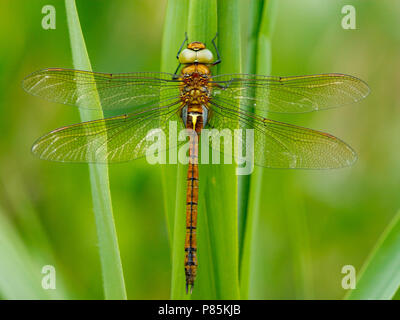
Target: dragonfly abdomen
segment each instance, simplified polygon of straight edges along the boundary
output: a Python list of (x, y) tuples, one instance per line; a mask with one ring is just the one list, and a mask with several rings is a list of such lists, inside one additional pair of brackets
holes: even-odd
[(197, 271), (197, 248), (196, 233), (197, 223), (198, 201), (199, 176), (198, 165), (198, 137), (203, 125), (203, 115), (195, 111), (197, 106), (189, 105), (186, 122), (186, 127), (190, 132), (189, 136), (190, 140), (189, 145), (189, 164), (187, 178), (186, 214), (186, 228), (185, 251), (185, 264), (186, 286), (186, 291), (192, 291)]
[(193, 136), (196, 136), (190, 138), (189, 158), (189, 165), (187, 177), (187, 186), (186, 209), (186, 228), (185, 251), (185, 264), (186, 286), (186, 291), (188, 291), (190, 286), (190, 293), (193, 287), (197, 269), (197, 246), (196, 235), (197, 221), (198, 199), (199, 176), (198, 167), (198, 141), (196, 132), (192, 132)]
[(186, 290), (187, 292), (190, 286), (190, 292), (193, 286), (196, 275), (197, 267), (197, 243), (196, 239), (198, 196), (198, 168), (197, 164), (189, 164), (189, 167), (187, 179), (187, 186), (186, 209), (186, 228), (185, 251), (185, 263), (186, 285)]

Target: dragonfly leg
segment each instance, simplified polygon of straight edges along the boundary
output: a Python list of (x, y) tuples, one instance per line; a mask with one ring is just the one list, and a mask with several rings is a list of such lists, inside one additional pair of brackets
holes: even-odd
[(174, 73), (172, 77), (173, 80), (175, 80), (179, 78), (178, 71), (181, 65), (181, 63), (179, 63), (177, 68)]
[(216, 52), (217, 56), (217, 60), (211, 64), (214, 65), (218, 64), (222, 61), (221, 59), (219, 51), (215, 43), (215, 39), (216, 39), (218, 35), (218, 31), (212, 40), (212, 43)]
[[(185, 44), (188, 40), (188, 37), (186, 32), (185, 31), (185, 36), (184, 40), (181, 45), (176, 56), (176, 57), (179, 61), (179, 56)], [(181, 63), (179, 63), (177, 68), (175, 72), (174, 73), (173, 78), (172, 76), (173, 80), (174, 80), (178, 78), (179, 78), (178, 73), (178, 71), (181, 65)]]
[(186, 31), (185, 34), (185, 38), (180, 47), (176, 56), (177, 59), (179, 59), (179, 55), (181, 52), (184, 46), (186, 41), (188, 41), (188, 37)]

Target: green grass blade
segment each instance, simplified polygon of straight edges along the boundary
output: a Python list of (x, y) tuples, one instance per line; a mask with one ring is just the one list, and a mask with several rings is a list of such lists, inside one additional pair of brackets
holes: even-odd
[[(276, 2), (273, 0), (268, 1), (257, 1), (252, 3), (250, 22), (251, 23), (248, 47), (248, 56), (246, 68), (248, 72), (265, 75), (271, 74), (271, 38), (273, 26)], [(250, 294), (251, 275), (256, 251), (255, 233), (258, 220), (263, 192), (264, 169), (255, 166), (250, 182), (250, 189), (247, 214), (244, 235), (243, 246), (240, 264), (240, 289), (242, 298), (248, 298)], [(260, 10), (262, 14), (260, 19)]]
[[(105, 299), (126, 299), (126, 293), (120, 256), (116, 231), (114, 223), (108, 173), (108, 167), (105, 165), (89, 164), (89, 169), (91, 185), (93, 205), (96, 223), (99, 245), (100, 258), (101, 262)], [(74, 0), (65, 0), (68, 26), (70, 37), (74, 68), (82, 70), (87, 70), (91, 71), (91, 66), (82, 32), (76, 7)], [(103, 118), (103, 112), (98, 97), (94, 96), (90, 100), (98, 108), (95, 110), (80, 110), (81, 121)]]
[[(186, 184), (186, 166), (178, 163), (177, 165), (172, 164), (162, 165), (162, 176), (164, 197), (166, 216), (170, 242), (172, 266), (171, 285), (171, 299), (186, 299), (190, 297), (184, 294), (185, 283), (184, 266), (184, 254), (185, 220)], [(168, 0), (165, 19), (161, 58), (161, 72), (173, 73), (178, 65), (176, 54), (185, 36), (188, 12), (188, 1)]]
[[(167, 5), (164, 26), (164, 30), (162, 42), (161, 61), (161, 72), (173, 73), (176, 69), (178, 62), (176, 58), (176, 54), (184, 39), (187, 21), (188, 7), (188, 1), (172, 0), (168, 0)], [(165, 165), (162, 165), (162, 176), (164, 199), (164, 203), (170, 243), (171, 248), (174, 242), (175, 216), (175, 208), (176, 202), (181, 200), (176, 198), (185, 192), (185, 181), (177, 180), (178, 170), (184, 170), (183, 166), (179, 164), (169, 164)]]
[[(247, 57), (246, 62), (244, 65), (245, 73), (252, 74), (256, 74), (256, 56), (258, 36), (261, 22), (264, 2), (264, 0), (255, 0), (250, 2), (250, 14), (248, 35), (246, 48), (247, 50)], [(244, 241), (247, 219), (249, 201), (250, 185), (252, 175), (243, 175), (238, 177), (238, 228), (239, 250), (239, 261), (242, 260)]]
[[(239, 262), (238, 233), (238, 222), (237, 218), (238, 208), (237, 193), (238, 195), (238, 188), (236, 172), (236, 164), (220, 166), (211, 165), (208, 180), (209, 184), (207, 190), (209, 194), (208, 200), (209, 206), (212, 210), (209, 215), (210, 225), (212, 233), (215, 262), (217, 269), (217, 290), (218, 298), (223, 299), (239, 299)], [(242, 71), (241, 66), (241, 52), (239, 0), (217, 0), (218, 26), (218, 47), (221, 55), (222, 61), (218, 66), (218, 74), (240, 73)]]
[[(204, 190), (206, 184), (200, 168), (200, 191), (199, 198), (197, 238), (198, 250), (198, 259), (201, 266), (199, 269), (192, 295), (186, 295), (185, 290), (184, 260), (185, 218), (186, 188), (186, 182), (187, 166), (178, 165), (178, 184), (182, 187), (177, 189), (174, 239), (173, 278), (172, 299), (216, 299), (216, 294), (214, 276), (214, 268), (213, 257), (211, 251), (209, 228), (206, 212)], [(210, 42), (208, 35), (216, 32), (216, 0), (210, 1), (188, 1), (189, 6), (186, 14), (188, 18), (187, 30), (189, 41), (197, 41)], [(171, 53), (175, 56), (178, 47)]]
[[(265, 0), (255, 0), (250, 3), (250, 13), (248, 34), (246, 50), (247, 48), (247, 57), (246, 62), (244, 65), (245, 73), (251, 74), (255, 74), (257, 65), (256, 61), (257, 45), (259, 31), (261, 23), (264, 1)], [(238, 228), (239, 250), (239, 261), (242, 261), (246, 228), (248, 215), (249, 197), (252, 175), (245, 175), (241, 176), (238, 176)], [(241, 272), (241, 264), (240, 267), (240, 274)]]
[[(236, 199), (237, 187), (234, 165), (211, 165), (200, 165), (200, 169), (198, 233), (198, 258), (199, 264), (197, 285), (194, 289), (193, 299), (239, 299), (238, 280), (238, 262), (237, 227), (237, 203)], [(223, 60), (218, 67), (218, 73), (240, 72), (240, 61), (235, 61), (239, 55), (239, 40), (235, 38), (236, 43), (230, 43), (231, 39), (239, 34), (238, 29), (239, 21), (236, 1), (227, 2), (210, 0), (206, 1), (192, 0), (189, 7), (188, 35), (190, 41), (203, 41), (212, 51), (211, 39), (215, 36), (218, 26), (218, 33), (217, 44)], [(215, 67), (211, 72), (216, 73)]]
[(397, 296), (396, 292), (400, 289), (400, 210), (383, 233), (365, 264), (356, 285), (356, 289), (350, 291), (346, 298), (352, 300), (377, 299), (381, 300), (392, 299)]
[[(194, 289), (193, 299), (239, 299), (238, 272), (237, 212), (237, 180), (235, 174), (235, 165), (211, 165), (200, 165), (200, 169), (198, 233), (198, 258), (199, 264), (197, 285)], [(211, 40), (215, 35), (218, 27), (217, 44), (223, 61), (218, 67), (218, 71), (213, 68), (212, 73), (227, 73), (240, 72), (240, 41), (237, 37), (239, 33), (239, 18), (237, 1), (218, 1), (210, 0), (206, 1), (192, 0), (189, 7), (188, 36), (190, 41), (202, 41), (212, 50)]]
[[(184, 254), (186, 185), (185, 181), (187, 166), (178, 165), (175, 212), (172, 251), (172, 286), (171, 295), (172, 299), (232, 299), (239, 298), (238, 281), (238, 265), (237, 224), (236, 181), (234, 165), (229, 166), (200, 165), (200, 187), (198, 217), (198, 257), (199, 265), (198, 274), (192, 296), (185, 294)], [(196, 0), (189, 1), (187, 30), (179, 29), (188, 33), (189, 41), (203, 41), (212, 49), (211, 40), (215, 35), (217, 29), (217, 1), (213, 0), (202, 1)], [(239, 25), (238, 16), (237, 1), (218, 4), (226, 13), (221, 15), (221, 20), (218, 24), (219, 32), (218, 42), (222, 45), (221, 53), (227, 57), (225, 72), (240, 72), (240, 61), (234, 62), (239, 56), (239, 42), (232, 47), (230, 37), (237, 37)], [(183, 12), (187, 8), (179, 8), (185, 1), (168, 1), (167, 14)], [(180, 45), (179, 41), (173, 40), (176, 46), (174, 50), (168, 52), (164, 41), (163, 54), (169, 55), (175, 58), (175, 54)], [(177, 19), (181, 22), (186, 15), (182, 13), (180, 17), (173, 19), (167, 16), (166, 23), (176, 24)], [(230, 62), (229, 57), (236, 48), (238, 54), (233, 54)], [(183, 41), (183, 31), (180, 40)]]
[[(217, 273), (217, 263), (215, 260), (215, 253), (213, 250), (214, 241), (210, 215), (215, 209), (208, 206), (209, 195), (207, 194), (208, 184), (208, 167), (200, 164), (199, 167), (199, 197), (197, 238), (198, 254), (198, 260), (199, 266), (197, 280), (193, 292), (192, 299), (217, 299), (218, 276)], [(191, 0), (189, 7), (188, 32), (189, 41), (202, 41), (210, 48), (210, 41), (215, 34), (217, 29), (217, 4), (215, 0), (209, 0), (203, 1), (195, 0)]]

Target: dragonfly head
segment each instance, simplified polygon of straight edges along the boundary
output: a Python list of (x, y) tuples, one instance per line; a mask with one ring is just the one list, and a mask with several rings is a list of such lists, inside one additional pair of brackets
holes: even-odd
[(211, 63), (212, 63), (214, 59), (213, 56), (212, 52), (208, 49), (206, 47), (204, 43), (200, 42), (192, 42), (190, 43), (189, 43), (186, 49), (182, 50), (180, 54), (179, 55), (179, 62), (183, 64), (202, 63), (206, 64)]
[(205, 49), (206, 47), (204, 43), (197, 41), (193, 42), (192, 42), (188, 44), (187, 48), (193, 50), (193, 51), (197, 51)]

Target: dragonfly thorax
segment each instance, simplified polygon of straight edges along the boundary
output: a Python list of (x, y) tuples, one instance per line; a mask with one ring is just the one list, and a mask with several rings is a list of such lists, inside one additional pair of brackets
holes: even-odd
[(182, 83), (180, 90), (180, 97), (182, 104), (181, 116), (186, 128), (194, 129), (196, 132), (200, 132), (203, 127), (207, 124), (208, 119), (209, 103), (211, 95), (211, 84), (209, 76), (211, 75), (210, 69), (207, 65), (201, 64), (193, 64), (183, 68), (180, 79), (179, 79)]
[(200, 64), (201, 65), (193, 65), (185, 67), (182, 71), (180, 79), (182, 83), (180, 90), (180, 97), (181, 101), (185, 104), (193, 105), (194, 104), (199, 105), (203, 104), (208, 105), (210, 97), (211, 89), (211, 85), (209, 77), (210, 71), (208, 67), (204, 65)]

